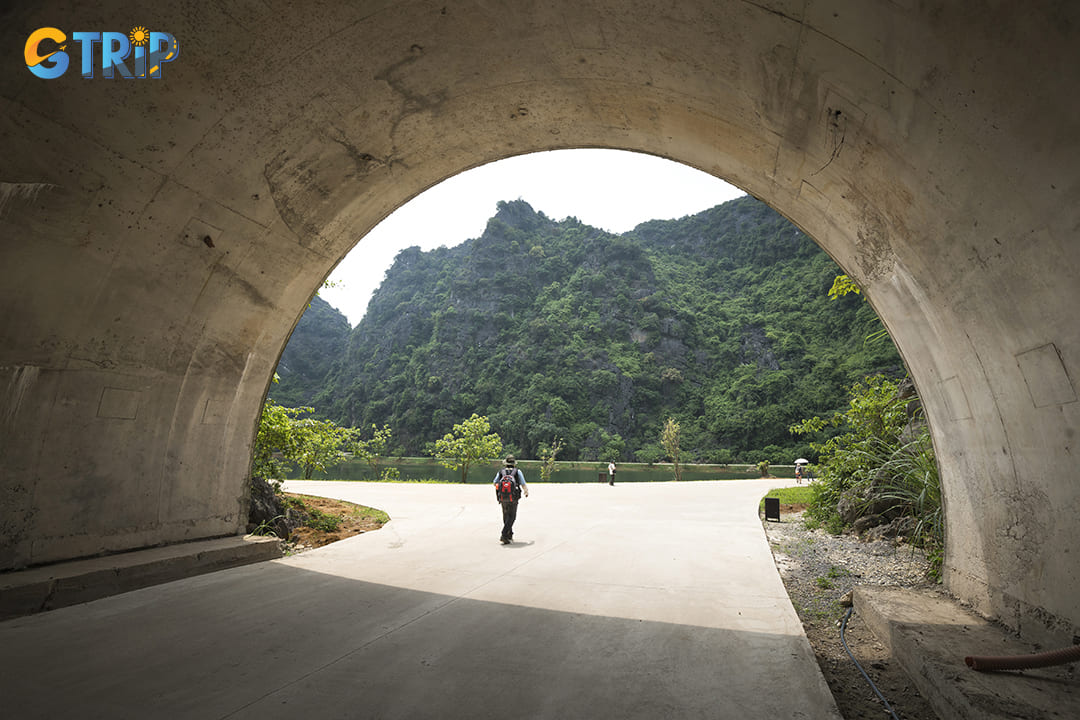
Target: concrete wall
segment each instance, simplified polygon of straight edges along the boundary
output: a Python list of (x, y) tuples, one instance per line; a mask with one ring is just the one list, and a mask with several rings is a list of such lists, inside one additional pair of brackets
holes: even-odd
[[(905, 355), (927, 409), (944, 477), (948, 525), (947, 583), (958, 596), (1030, 635), (1069, 642), (1080, 624), (1080, 564), (1076, 563), (1080, 493), (1071, 452), (1079, 422), (1080, 329), (1072, 316), (1080, 302), (1079, 11), (1063, 3), (771, 0), (629, 1), (324, 2), (298, 12), (284, 2), (220, 2), (148, 8), (144, 3), (19, 5), (0, 20), (0, 233), (0, 569), (242, 530), (251, 441), (258, 409), (277, 357), (305, 303), (331, 268), (384, 216), (435, 182), (479, 164), (534, 150), (590, 146), (624, 148), (676, 159), (723, 178), (770, 203), (807, 231), (862, 284)], [(158, 80), (83, 80), (75, 67), (56, 81), (31, 76), (17, 51), (35, 28), (126, 31), (138, 23), (176, 35), (182, 52)]]

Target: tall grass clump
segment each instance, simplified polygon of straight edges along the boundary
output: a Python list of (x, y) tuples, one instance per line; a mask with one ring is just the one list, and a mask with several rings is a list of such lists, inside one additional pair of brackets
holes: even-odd
[(935, 577), (940, 574), (944, 541), (943, 511), (939, 475), (929, 431), (910, 381), (898, 381), (874, 375), (855, 385), (849, 390), (849, 407), (828, 418), (817, 417), (805, 420), (791, 428), (792, 433), (827, 439), (810, 445), (818, 454), (817, 481), (812, 484), (813, 492), (807, 514), (814, 523), (836, 534), (848, 529), (862, 530), (884, 524), (892, 535), (902, 535), (914, 545), (925, 549)]
[(878, 443), (859, 451), (867, 456), (867, 460), (878, 465), (878, 471), (862, 493), (867, 499), (863, 505), (864, 511), (876, 506), (882, 516), (910, 519), (909, 539), (912, 544), (925, 550), (931, 563), (933, 575), (939, 576), (943, 559), (944, 537), (944, 517), (939, 473), (928, 428), (923, 424), (913, 439), (894, 448)]

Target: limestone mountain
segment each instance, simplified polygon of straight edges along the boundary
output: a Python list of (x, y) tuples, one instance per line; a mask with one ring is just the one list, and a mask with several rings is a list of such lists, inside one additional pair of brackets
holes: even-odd
[(271, 389), (270, 396), (279, 404), (291, 407), (311, 406), (315, 397), (325, 389), (328, 374), (333, 364), (341, 358), (348, 343), (351, 327), (346, 317), (317, 295), (312, 300), (298, 324), (281, 356), (276, 370), (279, 380), (278, 384)]
[[(481, 236), (457, 246), (425, 252), (415, 247), (401, 251), (313, 399), (317, 412), (339, 423), (361, 427), (389, 424), (398, 453), (421, 456), (428, 444), (474, 412), (487, 416), (512, 452), (535, 458), (541, 445), (562, 438), (564, 459), (616, 458), (646, 461), (660, 459), (659, 432), (668, 416), (681, 422), (684, 453), (699, 461), (788, 461), (809, 450), (786, 429), (804, 417), (825, 414), (846, 404), (846, 387), (869, 372), (903, 373), (903, 365), (892, 343), (864, 342), (881, 324), (858, 295), (831, 301), (826, 295), (839, 269), (815, 243), (763, 203), (746, 196), (681, 220), (647, 222), (624, 234), (612, 234), (569, 218), (557, 222), (520, 200), (501, 203)], [(289, 376), (270, 395), (279, 401), (293, 390)]]

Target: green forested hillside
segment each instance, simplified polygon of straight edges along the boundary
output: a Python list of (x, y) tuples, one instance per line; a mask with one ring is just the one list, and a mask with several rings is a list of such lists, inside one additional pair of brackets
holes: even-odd
[(276, 402), (287, 407), (310, 406), (316, 396), (326, 388), (327, 375), (333, 364), (343, 356), (351, 330), (348, 320), (338, 311), (316, 295), (312, 300), (293, 333), (280, 359), (276, 370), (280, 381), (269, 394)]
[[(901, 361), (890, 343), (865, 344), (864, 338), (881, 327), (871, 309), (858, 295), (831, 301), (826, 295), (839, 269), (811, 240), (761, 202), (747, 196), (679, 221), (650, 221), (623, 235), (612, 235), (570, 218), (556, 223), (521, 200), (501, 203), (482, 236), (456, 247), (424, 252), (415, 247), (401, 251), (313, 402), (318, 412), (344, 425), (392, 427), (396, 452), (415, 455), (473, 412), (485, 415), (513, 453), (536, 458), (540, 444), (563, 438), (562, 459), (595, 459), (611, 455), (626, 460), (660, 460), (659, 433), (669, 415), (681, 422), (684, 455), (699, 462), (757, 461), (788, 462), (810, 451), (786, 429), (801, 419), (841, 408), (851, 382), (871, 372), (904, 373)], [(285, 375), (270, 394), (281, 403), (290, 389)]]

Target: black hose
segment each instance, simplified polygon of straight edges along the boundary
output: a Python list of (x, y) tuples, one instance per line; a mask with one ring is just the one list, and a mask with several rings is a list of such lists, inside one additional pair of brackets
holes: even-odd
[(846, 624), (854, 608), (849, 607), (844, 616), (841, 624), (840, 633), (842, 643), (845, 650), (855, 665), (889, 712), (894, 720), (899, 720), (897, 715), (858, 661), (852, 653), (847, 644), (845, 636)]

